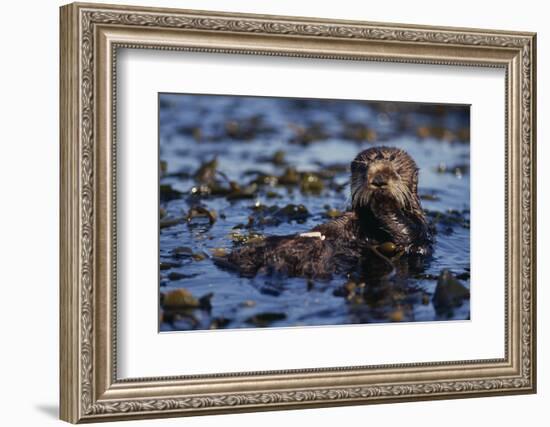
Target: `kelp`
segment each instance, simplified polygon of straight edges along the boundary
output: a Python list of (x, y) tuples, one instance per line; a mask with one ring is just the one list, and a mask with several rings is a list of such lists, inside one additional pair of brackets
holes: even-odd
[(455, 277), (451, 271), (447, 270), (443, 270), (439, 276), (436, 289), (432, 299), (436, 312), (441, 315), (453, 316), (453, 309), (461, 306), (464, 302), (470, 298), (470, 290), (465, 286)]

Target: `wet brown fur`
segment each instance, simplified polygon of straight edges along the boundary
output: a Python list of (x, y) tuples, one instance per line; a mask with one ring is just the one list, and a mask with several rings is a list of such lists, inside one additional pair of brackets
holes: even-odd
[(361, 151), (351, 163), (351, 187), (352, 209), (338, 218), (313, 228), (311, 232), (319, 232), (325, 237), (304, 237), (299, 234), (283, 236), (271, 236), (260, 242), (244, 246), (233, 251), (225, 258), (216, 260), (218, 264), (236, 270), (243, 276), (253, 276), (260, 272), (271, 273), (275, 272), (293, 276), (316, 278), (330, 278), (334, 273), (349, 270), (361, 264), (367, 267), (372, 256), (372, 247), (383, 242), (392, 242), (407, 255), (427, 255), (431, 252), (432, 237), (417, 193), (418, 181), (418, 169), (414, 161), (404, 150), (388, 147), (376, 147)]

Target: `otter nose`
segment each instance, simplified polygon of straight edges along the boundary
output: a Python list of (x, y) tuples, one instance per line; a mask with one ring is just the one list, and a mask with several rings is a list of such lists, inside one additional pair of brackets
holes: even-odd
[(377, 187), (382, 187), (387, 185), (387, 181), (385, 177), (381, 175), (376, 175), (373, 179), (371, 183), (373, 185)]

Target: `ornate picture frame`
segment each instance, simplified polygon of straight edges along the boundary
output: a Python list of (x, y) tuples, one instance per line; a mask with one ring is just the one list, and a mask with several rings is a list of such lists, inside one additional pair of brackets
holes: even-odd
[[(61, 162), (60, 249), (60, 356), (61, 418), (72, 423), (267, 410), (529, 393), (536, 392), (536, 114), (536, 34), (530, 33), (359, 22), (76, 3), (61, 7), (61, 56), (60, 107)], [(129, 379), (117, 379), (116, 290), (117, 246), (116, 223), (116, 61), (119, 48), (165, 50), (407, 63), (494, 67), (505, 69), (506, 136), (505, 289), (505, 357), (500, 359), (331, 368)]]

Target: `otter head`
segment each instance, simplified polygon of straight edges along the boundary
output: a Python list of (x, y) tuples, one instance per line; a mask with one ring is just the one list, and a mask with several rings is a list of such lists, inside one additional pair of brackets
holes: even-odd
[(391, 147), (373, 147), (359, 153), (351, 164), (351, 189), (352, 205), (355, 210), (378, 207), (405, 212), (417, 211), (421, 212), (417, 194), (418, 178), (418, 168), (412, 158), (403, 150)]
[(420, 254), (424, 255), (430, 252), (432, 237), (417, 193), (418, 181), (418, 168), (412, 158), (404, 151), (400, 149), (387, 147), (374, 147), (361, 152), (356, 157), (351, 164), (351, 188), (352, 206), (359, 218), (361, 226), (366, 235), (380, 242), (390, 241), (398, 245), (408, 254)]

